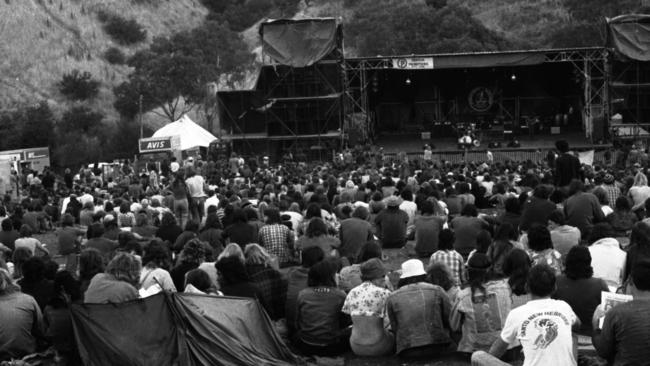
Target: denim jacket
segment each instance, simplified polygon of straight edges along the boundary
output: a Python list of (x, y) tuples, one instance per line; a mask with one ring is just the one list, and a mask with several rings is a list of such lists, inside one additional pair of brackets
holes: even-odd
[(397, 353), (410, 348), (432, 345), (443, 345), (452, 342), (449, 332), (450, 328), (449, 320), (451, 309), (451, 305), (447, 294), (441, 287), (423, 282), (403, 286), (387, 298), (386, 308), (396, 339)]

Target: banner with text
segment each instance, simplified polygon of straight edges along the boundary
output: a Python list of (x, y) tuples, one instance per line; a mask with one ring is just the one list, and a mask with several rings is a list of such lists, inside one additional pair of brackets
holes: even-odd
[(434, 61), (433, 57), (413, 57), (411, 58), (397, 58), (392, 60), (393, 64), (393, 68), (398, 69), (410, 70), (417, 69), (434, 69)]

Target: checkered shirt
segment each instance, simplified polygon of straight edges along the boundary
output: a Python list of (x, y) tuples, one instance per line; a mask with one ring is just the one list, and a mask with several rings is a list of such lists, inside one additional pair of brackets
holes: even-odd
[(288, 285), (287, 280), (276, 270), (264, 265), (247, 265), (247, 272), (252, 283), (253, 282), (260, 292), (262, 298), (259, 299), (265, 309), (272, 320), (277, 320), (284, 317)]
[(294, 246), (294, 237), (290, 230), (287, 226), (279, 224), (273, 224), (269, 225), (266, 225), (260, 228), (258, 238), (259, 236), (259, 244), (266, 248), (269, 254), (276, 256), (280, 264), (289, 262), (291, 258), (291, 251)]
[(611, 207), (615, 207), (616, 201), (621, 195), (621, 190), (616, 185), (602, 184), (600, 187), (604, 189), (607, 195), (608, 200), (610, 208)]
[(437, 262), (441, 262), (445, 264), (449, 269), (451, 273), (456, 285), (460, 286), (461, 284), (465, 282), (465, 266), (464, 261), (462, 257), (457, 251), (453, 250), (437, 250), (430, 258), (430, 263)]

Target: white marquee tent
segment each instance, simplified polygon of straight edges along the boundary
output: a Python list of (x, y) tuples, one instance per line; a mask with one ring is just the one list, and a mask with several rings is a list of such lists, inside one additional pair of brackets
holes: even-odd
[(180, 136), (180, 150), (185, 151), (197, 147), (208, 147), (211, 142), (212, 142), (218, 139), (205, 129), (194, 122), (186, 114), (176, 121), (166, 125), (155, 132), (152, 137), (159, 137)]

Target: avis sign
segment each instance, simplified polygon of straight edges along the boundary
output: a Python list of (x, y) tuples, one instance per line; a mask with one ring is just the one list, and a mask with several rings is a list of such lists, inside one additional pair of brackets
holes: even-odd
[(165, 137), (161, 138), (148, 138), (139, 140), (139, 149), (140, 153), (154, 152), (167, 151), (171, 151), (172, 147), (171, 137)]

